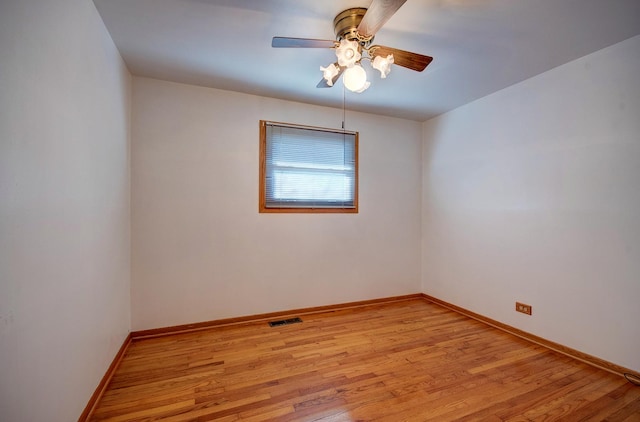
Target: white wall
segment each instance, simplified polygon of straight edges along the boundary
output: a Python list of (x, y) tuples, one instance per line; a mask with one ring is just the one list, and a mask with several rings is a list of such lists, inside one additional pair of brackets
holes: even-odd
[(130, 77), (92, 2), (88, 0), (14, 0), (0, 2), (0, 419), (4, 421), (72, 421), (77, 419), (126, 336), (130, 327), (129, 166), (128, 132), (130, 101)]
[(340, 128), (343, 111), (230, 92), (135, 77), (133, 87), (132, 178), (132, 326), (136, 330), (275, 311), (415, 293), (420, 291), (420, 234), (421, 124), (417, 122), (347, 112), (347, 129), (360, 131), (360, 167), (359, 214), (258, 214), (259, 119), (327, 127)]
[[(557, 68), (426, 122), (423, 127), (423, 289), (426, 293), (513, 326), (629, 368), (640, 370), (640, 161), (640, 35)], [(515, 300), (533, 305), (533, 317), (514, 312)]]

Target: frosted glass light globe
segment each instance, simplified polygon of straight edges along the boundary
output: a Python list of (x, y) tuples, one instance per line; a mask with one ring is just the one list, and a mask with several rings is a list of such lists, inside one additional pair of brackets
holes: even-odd
[(337, 57), (339, 66), (349, 68), (355, 65), (357, 61), (361, 59), (361, 54), (359, 50), (359, 45), (357, 41), (344, 39), (340, 41), (340, 45), (336, 49), (335, 53)]
[(381, 74), (381, 78), (386, 78), (390, 71), (391, 64), (395, 63), (393, 55), (388, 55), (386, 58), (381, 56), (376, 56), (372, 63), (372, 68), (379, 70)]
[(353, 92), (360, 93), (367, 89), (371, 83), (367, 81), (366, 71), (359, 64), (355, 64), (355, 65), (345, 70), (343, 77), (343, 82), (346, 88)]
[(321, 66), (320, 69), (323, 73), (323, 77), (325, 80), (328, 86), (333, 86), (333, 78), (338, 75), (339, 71), (339, 68), (332, 63), (333, 64), (328, 65), (326, 68)]

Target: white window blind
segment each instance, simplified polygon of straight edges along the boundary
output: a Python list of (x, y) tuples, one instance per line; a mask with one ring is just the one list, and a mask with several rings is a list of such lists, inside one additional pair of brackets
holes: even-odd
[(357, 175), (356, 154), (357, 154), (356, 133), (294, 126), (266, 122), (265, 157), (265, 207), (270, 208), (356, 208)]

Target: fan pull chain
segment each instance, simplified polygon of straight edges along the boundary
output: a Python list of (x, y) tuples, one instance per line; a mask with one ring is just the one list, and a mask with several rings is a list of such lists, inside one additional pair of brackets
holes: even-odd
[(346, 128), (346, 112), (345, 91), (345, 87), (343, 83), (343, 85), (343, 106), (343, 110), (342, 129), (345, 130)]

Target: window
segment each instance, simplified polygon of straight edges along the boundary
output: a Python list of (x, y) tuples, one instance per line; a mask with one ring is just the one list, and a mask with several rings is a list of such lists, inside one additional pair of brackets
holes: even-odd
[(311, 212), (358, 213), (358, 133), (354, 132), (260, 121), (260, 187), (259, 212)]

